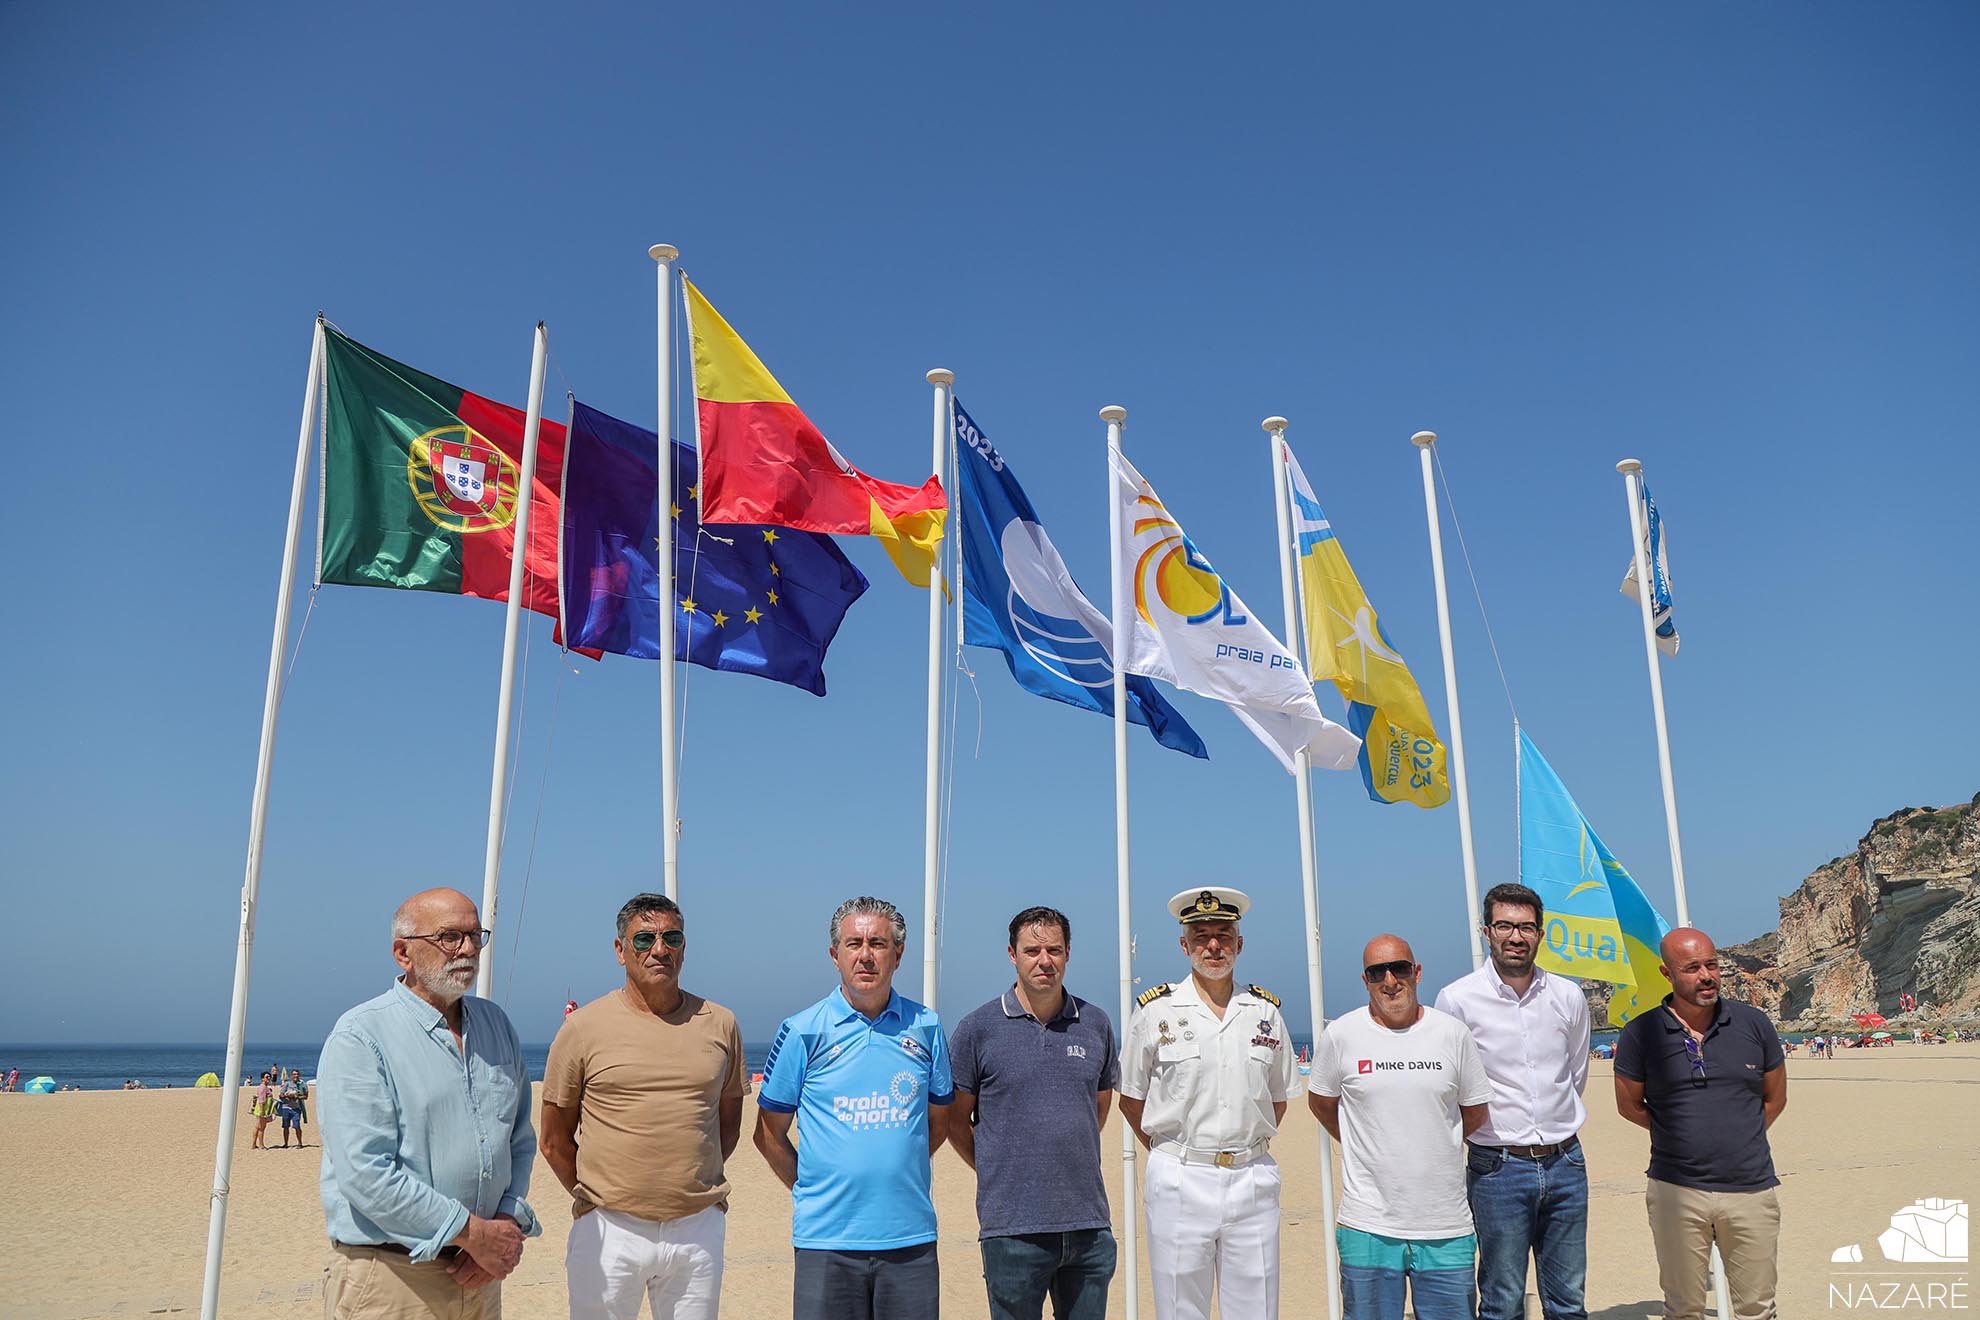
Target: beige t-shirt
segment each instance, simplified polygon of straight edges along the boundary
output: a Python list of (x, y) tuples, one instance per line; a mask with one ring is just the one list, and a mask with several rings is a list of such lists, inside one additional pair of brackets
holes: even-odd
[(747, 1077), (739, 1026), (731, 1011), (687, 992), (674, 1012), (660, 1018), (632, 1006), (621, 988), (569, 1014), (555, 1037), (547, 1059), (543, 1100), (578, 1112), (575, 1218), (600, 1206), (655, 1222), (684, 1218), (713, 1205), (726, 1210), (728, 1189), (719, 1142), (719, 1102), (747, 1094)]

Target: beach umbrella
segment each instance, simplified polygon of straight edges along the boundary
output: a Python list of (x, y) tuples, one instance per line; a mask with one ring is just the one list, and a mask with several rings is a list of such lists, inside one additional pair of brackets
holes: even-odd
[(216, 1089), (221, 1085), (217, 1074), (210, 1071), (201, 1075), (194, 1084), (196, 1088), (212, 1088)]
[(26, 1093), (35, 1094), (46, 1094), (53, 1093), (56, 1089), (56, 1083), (52, 1077), (44, 1075), (32, 1078), (24, 1085), (23, 1089)]

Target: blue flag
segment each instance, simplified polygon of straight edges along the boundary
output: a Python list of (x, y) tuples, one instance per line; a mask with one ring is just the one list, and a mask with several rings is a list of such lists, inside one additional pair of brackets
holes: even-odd
[[(952, 396), (956, 451), (955, 506), (963, 565), (965, 644), (1001, 650), (1017, 682), (1028, 692), (1112, 716), (1111, 622), (1080, 591), (1003, 458)], [(1203, 742), (1147, 677), (1131, 674), (1126, 681), (1130, 719), (1149, 728), (1160, 744), (1198, 758), (1208, 757)]]
[[(785, 528), (737, 524), (701, 525), (698, 516), (698, 466), (692, 446), (674, 443), (675, 657), (709, 668), (756, 675), (825, 695), (823, 660), (845, 613), (867, 588), (867, 580), (828, 536)], [(659, 655), (657, 539), (657, 435), (574, 402), (563, 470), (560, 618), (567, 643), (642, 659)]]
[(1539, 964), (1550, 971), (1569, 976), (1614, 982), (1619, 986), (1608, 1006), (1611, 1025), (1621, 1025), (1640, 1012), (1655, 1007), (1670, 988), (1660, 969), (1659, 943), (1670, 928), (1620, 862), (1608, 851), (1560, 779), (1522, 728), (1518, 730), (1520, 881), (1536, 892), (1546, 907)]

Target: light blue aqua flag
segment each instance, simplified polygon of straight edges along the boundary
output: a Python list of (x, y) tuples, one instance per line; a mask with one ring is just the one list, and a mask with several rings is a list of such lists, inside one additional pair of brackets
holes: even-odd
[(1539, 895), (1547, 910), (1538, 965), (1562, 975), (1617, 983), (1609, 1008), (1610, 1024), (1621, 1025), (1641, 1011), (1655, 1007), (1671, 989), (1660, 971), (1659, 943), (1670, 928), (1619, 861), (1608, 851), (1560, 779), (1523, 729), (1517, 729), (1520, 826), (1520, 880)]
[[(952, 395), (952, 415), (956, 445), (954, 507), (951, 524), (961, 543), (965, 644), (1001, 650), (1017, 683), (1031, 693), (1112, 716), (1111, 621), (1082, 594), (1004, 459)], [(1198, 758), (1208, 757), (1202, 740), (1145, 676), (1131, 675), (1126, 680), (1129, 720), (1148, 727), (1162, 745)]]

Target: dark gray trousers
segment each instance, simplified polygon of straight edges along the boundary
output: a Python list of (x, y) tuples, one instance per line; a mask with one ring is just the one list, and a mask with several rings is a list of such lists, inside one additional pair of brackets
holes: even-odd
[(796, 1248), (795, 1252), (793, 1320), (936, 1320), (939, 1315), (939, 1277), (936, 1244), (932, 1243), (883, 1251), (844, 1251)]

